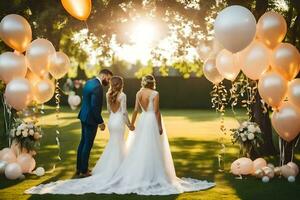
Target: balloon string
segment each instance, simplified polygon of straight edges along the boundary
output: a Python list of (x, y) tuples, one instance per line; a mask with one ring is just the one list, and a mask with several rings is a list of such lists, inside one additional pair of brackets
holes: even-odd
[(292, 147), (292, 151), (291, 162), (293, 162), (294, 156), (294, 150), (297, 146), (299, 141), (300, 136), (298, 134), (297, 139), (298, 140), (296, 140), (294, 145)]
[(89, 33), (89, 27), (86, 20), (84, 22), (87, 30), (88, 30)]
[[(60, 135), (59, 127), (60, 113), (60, 99), (59, 86), (59, 82), (57, 79), (56, 84), (55, 94), (56, 110), (56, 137), (55, 137), (57, 145), (58, 151), (57, 157), (60, 162), (61, 160), (61, 149), (59, 137)], [(53, 168), (55, 169), (55, 164)]]

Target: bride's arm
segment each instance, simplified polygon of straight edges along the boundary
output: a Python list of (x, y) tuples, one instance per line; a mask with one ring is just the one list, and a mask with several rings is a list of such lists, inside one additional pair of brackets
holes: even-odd
[(134, 110), (132, 114), (132, 120), (131, 121), (132, 125), (134, 125), (137, 117), (137, 115), (140, 109), (140, 107), (138, 99), (138, 92), (136, 95), (135, 107)]
[(157, 94), (154, 98), (154, 109), (156, 116), (159, 128), (159, 131), (161, 135), (163, 132), (161, 119), (161, 115), (159, 107), (159, 94)]
[(128, 116), (127, 107), (126, 99), (126, 95), (125, 94), (122, 96), (121, 105), (121, 111), (124, 117), (126, 125), (127, 125), (130, 130), (132, 129), (132, 127)]

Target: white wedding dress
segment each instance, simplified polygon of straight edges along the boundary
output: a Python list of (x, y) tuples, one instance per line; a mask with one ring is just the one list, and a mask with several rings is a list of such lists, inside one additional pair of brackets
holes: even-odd
[[(48, 184), (35, 187), (26, 191), (26, 193), (37, 194), (49, 193), (60, 194), (82, 194), (87, 193), (124, 194), (135, 193), (141, 195), (168, 195), (194, 191), (204, 190), (215, 186), (215, 183), (189, 178), (178, 178), (176, 175), (172, 157), (166, 132), (161, 135), (159, 133), (159, 129), (154, 109), (153, 100), (158, 93), (154, 90), (149, 98), (149, 104), (146, 111), (143, 108), (134, 133), (129, 134), (126, 144), (126, 154), (122, 163), (118, 166), (111, 166), (112, 170), (118, 168), (115, 172), (110, 173), (106, 176), (101, 170), (102, 166), (101, 160), (105, 153), (105, 151), (99, 162), (99, 170), (93, 170), (93, 176), (88, 178), (63, 181)], [(121, 127), (117, 123), (111, 120), (110, 126)], [(123, 137), (124, 129), (120, 129)], [(120, 119), (124, 119), (120, 114)], [(113, 148), (109, 151), (115, 151)]]

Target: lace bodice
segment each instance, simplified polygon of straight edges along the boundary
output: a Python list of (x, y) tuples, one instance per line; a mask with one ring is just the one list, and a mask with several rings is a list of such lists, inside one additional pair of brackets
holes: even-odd
[(117, 100), (120, 104), (120, 105), (117, 111), (115, 112), (113, 112), (109, 103), (108, 98), (108, 94), (106, 94), (107, 108), (107, 109), (110, 115), (111, 114), (122, 114), (124, 118), (125, 122), (127, 125), (128, 126), (130, 125), (128, 115), (127, 109), (127, 105), (126, 101), (127, 97), (126, 97), (125, 93), (122, 92), (118, 95)]

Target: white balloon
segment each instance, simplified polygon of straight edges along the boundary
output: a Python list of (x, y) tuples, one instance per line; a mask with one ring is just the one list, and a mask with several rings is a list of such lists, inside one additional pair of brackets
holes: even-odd
[(22, 171), (21, 166), (17, 163), (11, 163), (7, 165), (5, 169), (5, 175), (7, 179), (13, 180), (17, 179), (22, 175)]
[(289, 176), (288, 178), (288, 182), (295, 182), (295, 176)]
[(267, 176), (263, 176), (262, 178), (262, 182), (265, 183), (269, 182), (270, 178)]
[(35, 174), (38, 176), (43, 176), (45, 173), (45, 169), (43, 167), (39, 167), (35, 170)]
[(256, 22), (255, 18), (251, 12), (246, 8), (238, 5), (234, 5), (226, 8), (221, 11), (218, 15), (214, 23), (214, 27), (215, 35), (218, 41), (222, 44), (224, 48), (234, 53), (241, 51), (245, 48), (251, 43), (255, 36), (256, 30)]

